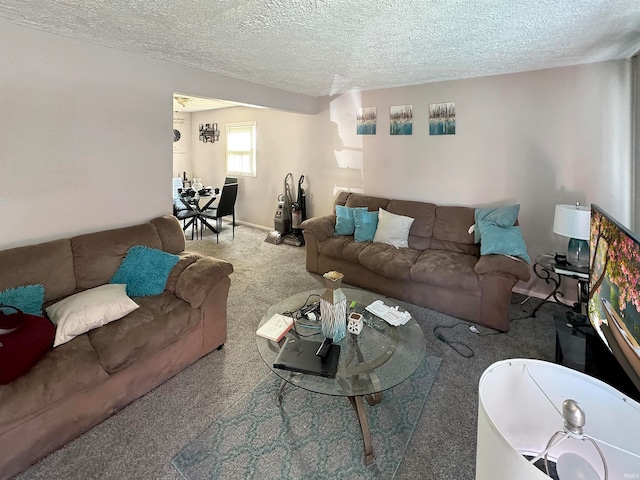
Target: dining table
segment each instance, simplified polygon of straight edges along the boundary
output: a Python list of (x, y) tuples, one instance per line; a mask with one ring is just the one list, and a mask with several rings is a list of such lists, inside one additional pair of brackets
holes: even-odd
[(205, 193), (201, 194), (196, 192), (192, 195), (184, 194), (180, 194), (178, 198), (182, 205), (188, 210), (194, 212), (194, 214), (191, 220), (185, 223), (182, 230), (186, 230), (190, 226), (195, 230), (197, 239), (198, 232), (200, 232), (200, 238), (202, 238), (202, 231), (204, 227), (208, 228), (212, 233), (217, 234), (218, 230), (210, 223), (204, 215), (204, 212), (218, 199), (218, 195), (214, 190), (210, 193)]

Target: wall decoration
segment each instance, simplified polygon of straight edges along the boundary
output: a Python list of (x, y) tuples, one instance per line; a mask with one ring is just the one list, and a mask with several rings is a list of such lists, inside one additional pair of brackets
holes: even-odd
[(412, 105), (404, 105), (400, 106), (390, 106), (390, 135), (412, 135), (412, 125), (413, 121), (412, 116)]
[(448, 102), (444, 103), (429, 104), (429, 135), (446, 135), (455, 134), (456, 127), (455, 110), (455, 102)]
[(377, 111), (377, 107), (365, 107), (357, 109), (357, 135), (375, 135), (376, 133)]
[(174, 143), (179, 141), (181, 137), (181, 134), (179, 130), (174, 128), (173, 131), (173, 141)]

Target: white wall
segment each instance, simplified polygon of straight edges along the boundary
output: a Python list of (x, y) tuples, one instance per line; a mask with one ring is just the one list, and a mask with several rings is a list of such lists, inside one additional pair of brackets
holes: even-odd
[[(289, 172), (293, 174), (296, 188), (299, 177), (304, 174), (306, 179), (304, 186), (309, 191), (308, 202), (308, 216), (312, 216), (317, 205), (331, 204), (332, 198), (324, 198), (319, 202), (314, 202), (315, 182), (322, 176), (322, 172), (316, 168), (310, 175), (310, 166), (321, 164), (322, 152), (326, 151), (324, 139), (326, 130), (326, 123), (323, 116), (298, 114), (275, 110), (241, 107), (235, 107), (224, 109), (192, 113), (193, 163), (194, 172), (203, 179), (204, 185), (221, 186), (224, 182), (225, 175), (226, 124), (231, 123), (255, 121), (257, 130), (257, 177), (239, 177), (239, 188), (236, 206), (236, 217), (243, 222), (274, 229), (273, 219), (277, 204), (277, 196), (283, 192), (284, 177)], [(198, 141), (196, 131), (198, 124), (217, 122), (221, 132), (220, 141), (213, 144)]]
[[(628, 226), (632, 221), (633, 165), (631, 151), (631, 70), (629, 61), (613, 61), (579, 66), (350, 94), (333, 97), (320, 115), (326, 115), (337, 136), (333, 141), (339, 148), (325, 160), (325, 172), (332, 177), (325, 189), (337, 185), (362, 189), (367, 193), (446, 204), (481, 206), (497, 204), (520, 203), (522, 231), (532, 256), (566, 247), (566, 239), (554, 235), (551, 230), (555, 204), (580, 202), (584, 204), (598, 203)], [(428, 136), (428, 104), (455, 100), (456, 106), (456, 135)], [(414, 109), (413, 136), (389, 136), (389, 106), (412, 104)], [(377, 135), (356, 135), (355, 110), (361, 106), (376, 106), (378, 115)]]
[(171, 182), (173, 171), (171, 130), (173, 92), (187, 91), (194, 94), (304, 112), (316, 112), (316, 98), (231, 79), (199, 70), (66, 38), (15, 25), (0, 18), (0, 106), (0, 249), (113, 227), (134, 224), (172, 211)]
[(174, 112), (173, 117), (173, 128), (179, 132), (179, 136), (178, 140), (173, 142), (173, 175), (181, 177), (186, 173), (189, 180), (194, 177), (193, 173), (192, 158), (191, 149), (192, 151), (192, 114), (188, 112)]

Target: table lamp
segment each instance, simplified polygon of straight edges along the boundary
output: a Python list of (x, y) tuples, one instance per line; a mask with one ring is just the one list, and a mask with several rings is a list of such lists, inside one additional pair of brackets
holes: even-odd
[(637, 478), (640, 473), (640, 444), (636, 435), (640, 428), (640, 404), (603, 382), (580, 372), (552, 363), (529, 359), (512, 359), (496, 362), (484, 371), (479, 383), (479, 405), (477, 435), (476, 480), (548, 480), (552, 478), (563, 480), (606, 480)]
[(576, 203), (576, 205), (556, 205), (553, 227), (553, 232), (557, 234), (570, 238), (567, 251), (567, 258), (570, 264), (580, 267), (589, 267), (589, 247), (588, 242), (590, 234), (590, 208)]

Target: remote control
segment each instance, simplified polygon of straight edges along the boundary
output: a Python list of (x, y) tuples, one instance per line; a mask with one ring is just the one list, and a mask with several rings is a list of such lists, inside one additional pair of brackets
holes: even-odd
[(324, 340), (318, 349), (316, 353), (316, 356), (321, 356), (319, 357), (325, 358), (328, 353), (331, 346), (333, 342), (331, 338), (325, 338)]

